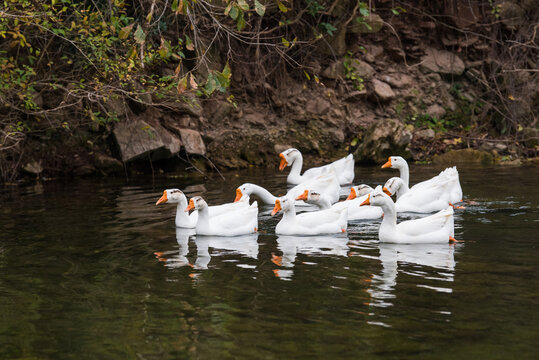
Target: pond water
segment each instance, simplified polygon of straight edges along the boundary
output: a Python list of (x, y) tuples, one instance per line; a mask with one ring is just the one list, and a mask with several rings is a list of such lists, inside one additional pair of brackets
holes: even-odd
[[(26, 187), (3, 187), (0, 196), (0, 359), (197, 359), (247, 358), (282, 359), (309, 358), (490, 359), (531, 358), (537, 356), (539, 292), (538, 272), (539, 167), (459, 168), (465, 200), (472, 201), (455, 215), (455, 237), (462, 241), (456, 244), (407, 245), (379, 244), (377, 236), (379, 221), (350, 223), (346, 235), (310, 237), (277, 237), (273, 231), (281, 215), (270, 217), (271, 206), (260, 207), (259, 234), (234, 238), (198, 237), (174, 228), (175, 205), (154, 206), (164, 188), (184, 188), (188, 196), (201, 195), (212, 205), (233, 201), (235, 188), (244, 182), (258, 183), (277, 195), (285, 192), (286, 176), (272, 169), (223, 174), (227, 180), (177, 177), (93, 180), (57, 181)], [(397, 171), (356, 167), (356, 183), (381, 184)], [(435, 166), (411, 166), (411, 184), (431, 177), (441, 170)]]

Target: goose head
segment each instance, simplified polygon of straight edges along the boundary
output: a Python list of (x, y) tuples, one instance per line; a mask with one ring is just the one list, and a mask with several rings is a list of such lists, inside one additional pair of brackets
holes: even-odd
[(296, 200), (302, 200), (308, 203), (315, 203), (319, 201), (321, 196), (321, 194), (315, 191), (311, 190), (312, 191), (306, 190), (294, 200), (298, 201)]
[(386, 182), (383, 187), (383, 192), (389, 196), (391, 196), (400, 190), (403, 185), (404, 185), (404, 181), (401, 178), (397, 177), (393, 177), (386, 181)]
[(406, 160), (400, 156), (390, 156), (387, 162), (380, 167), (383, 168), (390, 168), (399, 169), (407, 165)]
[(199, 196), (194, 196), (196, 197), (192, 197), (189, 201), (189, 203), (185, 211), (188, 212), (191, 210), (198, 210), (209, 207), (203, 198)]
[(299, 153), (298, 149), (292, 148), (291, 148), (284, 151), (279, 154), (280, 160), (279, 170), (282, 171), (285, 167), (290, 166), (295, 160)]
[(239, 186), (236, 190), (236, 196), (234, 202), (238, 202), (239, 201), (243, 198), (245, 197), (249, 197), (253, 192), (253, 184), (249, 183), (244, 183), (243, 185)]
[(185, 195), (181, 190), (177, 189), (167, 189), (163, 191), (163, 195), (161, 197), (156, 203), (156, 205), (157, 205), (168, 202), (169, 203), (182, 203), (187, 204), (187, 200)]
[(346, 200), (351, 200), (356, 198), (367, 194), (373, 191), (372, 187), (371, 186), (365, 184), (361, 184), (356, 186), (351, 187), (349, 196), (348, 196)]
[(368, 205), (375, 206), (381, 206), (388, 201), (392, 201), (390, 197), (382, 191), (382, 186), (379, 185), (368, 196), (366, 200), (361, 203), (360, 206), (364, 206)]
[(273, 210), (271, 214), (273, 217), (277, 212), (281, 211), (285, 212), (289, 210), (293, 205), (294, 200), (287, 197), (282, 197), (275, 200), (275, 205)]

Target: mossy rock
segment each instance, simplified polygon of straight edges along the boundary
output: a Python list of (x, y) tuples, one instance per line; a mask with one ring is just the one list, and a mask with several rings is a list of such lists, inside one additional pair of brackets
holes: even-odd
[(494, 164), (494, 157), (489, 153), (485, 151), (478, 150), (472, 149), (460, 149), (458, 150), (452, 150), (446, 153), (439, 155), (435, 155), (433, 159), (433, 163), (439, 165), (463, 165), (467, 164), (490, 165)]

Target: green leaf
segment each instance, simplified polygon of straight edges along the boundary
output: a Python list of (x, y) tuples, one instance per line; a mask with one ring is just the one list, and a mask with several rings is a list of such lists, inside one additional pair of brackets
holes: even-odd
[(304, 70), (304, 73), (307, 79), (310, 81), (311, 79), (310, 75)]
[(231, 9), (229, 14), (232, 19), (235, 20), (237, 19), (240, 12), (238, 7), (237, 6), (233, 6)]
[(241, 12), (239, 18), (237, 22), (237, 27), (238, 31), (242, 31), (245, 27), (246, 23), (244, 17), (243, 12)]
[(394, 9), (391, 10), (393, 14), (398, 16), (400, 14), (398, 10)]
[(134, 35), (134, 37), (137, 43), (142, 44), (145, 42), (146, 36), (146, 35), (140, 25), (138, 25)]
[(283, 37), (282, 39), (281, 37), (281, 41), (284, 46), (288, 48), (289, 46), (290, 48), (290, 42)]
[(224, 14), (226, 16), (228, 16), (232, 8), (232, 3), (229, 3), (225, 9)]
[(249, 6), (245, 0), (238, 0), (238, 5), (243, 11), (247, 11), (249, 10)]
[(172, 3), (171, 8), (174, 12), (175, 11), (178, 9), (178, 0), (174, 0)]
[(288, 9), (281, 1), (277, 1), (279, 9), (281, 12), (285, 13), (289, 10)]
[(135, 23), (131, 24), (122, 28), (119, 33), (119, 39), (124, 40), (128, 37), (134, 25), (134, 24)]
[(262, 17), (265, 13), (266, 7), (257, 0), (255, 0), (254, 5), (255, 3), (255, 10), (258, 15)]

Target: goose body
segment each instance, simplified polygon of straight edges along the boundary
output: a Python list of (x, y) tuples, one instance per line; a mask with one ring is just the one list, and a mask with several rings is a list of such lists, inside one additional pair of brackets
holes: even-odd
[(403, 212), (430, 213), (445, 209), (451, 205), (451, 188), (453, 185), (450, 180), (436, 181), (431, 181), (428, 185), (424, 185), (418, 188), (416, 187), (409, 189), (401, 178), (395, 177), (388, 180), (384, 185), (383, 190), (387, 195), (391, 196), (395, 193), (397, 199), (395, 203), (396, 212)]
[(395, 205), (390, 197), (382, 191), (381, 186), (378, 186), (361, 205), (371, 205), (381, 207), (384, 213), (383, 219), (379, 229), (379, 238), (381, 242), (396, 243), (446, 243), (454, 239), (454, 227), (453, 208), (449, 207), (434, 214), (423, 218), (401, 222), (397, 225), (397, 221)]
[(197, 235), (233, 236), (248, 234), (257, 232), (258, 224), (258, 206), (256, 201), (252, 204), (243, 207), (234, 211), (226, 212), (214, 216), (210, 216), (209, 207), (203, 198), (196, 196), (189, 200), (189, 204), (185, 211), (198, 210), (198, 221), (196, 225), (196, 231)]
[[(198, 221), (198, 211), (195, 211), (189, 214), (183, 210), (189, 205), (185, 195), (180, 189), (165, 189), (160, 199), (155, 203), (158, 205), (166, 202), (169, 203), (177, 203), (177, 209), (175, 219), (175, 223), (176, 227), (185, 228), (195, 228)], [(210, 217), (226, 213), (230, 213), (239, 210), (244, 209), (249, 207), (249, 196), (243, 198), (240, 202), (229, 203), (213, 206), (209, 206), (208, 210)]]
[(347, 208), (339, 209), (329, 209), (304, 213), (296, 215), (294, 203), (294, 198), (286, 197), (282, 197), (276, 200), (272, 215), (282, 210), (284, 216), (276, 226), (275, 233), (281, 235), (314, 235), (336, 233), (345, 232), (347, 228)]
[[(288, 191), (286, 195), (295, 198), (303, 193), (307, 189), (312, 189), (324, 195), (332, 203), (339, 201), (339, 196), (340, 186), (336, 174), (332, 171), (327, 171), (327, 172), (295, 186)], [(267, 190), (259, 185), (248, 183), (244, 183), (236, 189), (236, 196), (235, 201), (244, 200), (244, 197), (254, 195), (259, 198), (262, 203), (274, 205), (278, 197), (274, 196)]]
[[(456, 167), (445, 168), (439, 175), (432, 178), (416, 184), (410, 190), (418, 190), (423, 189), (444, 183), (449, 194), (449, 202), (454, 203), (462, 201), (462, 197), (463, 195), (458, 172)], [(381, 168), (391, 168), (398, 169), (400, 176), (407, 188), (409, 187), (409, 168), (406, 160), (399, 156), (390, 156), (387, 162)]]
[(313, 191), (305, 190), (303, 194), (296, 198), (296, 200), (302, 200), (309, 204), (316, 205), (322, 210), (331, 209), (336, 210), (347, 209), (347, 220), (359, 220), (376, 219), (381, 217), (383, 213), (382, 209), (380, 207), (372, 206), (360, 206), (361, 203), (367, 199), (367, 194), (348, 200), (338, 202), (332, 205), (325, 195)]
[(336, 172), (338, 179), (340, 185), (350, 184), (354, 178), (354, 159), (352, 154), (335, 161), (329, 164), (323, 166), (311, 168), (307, 170), (302, 174), (301, 173), (303, 162), (303, 158), (301, 152), (294, 148), (290, 148), (279, 154), (281, 160), (279, 168), (281, 171), (287, 166), (291, 166), (291, 170), (287, 178), (287, 182), (290, 184), (298, 184), (322, 174), (328, 170), (332, 169)]

